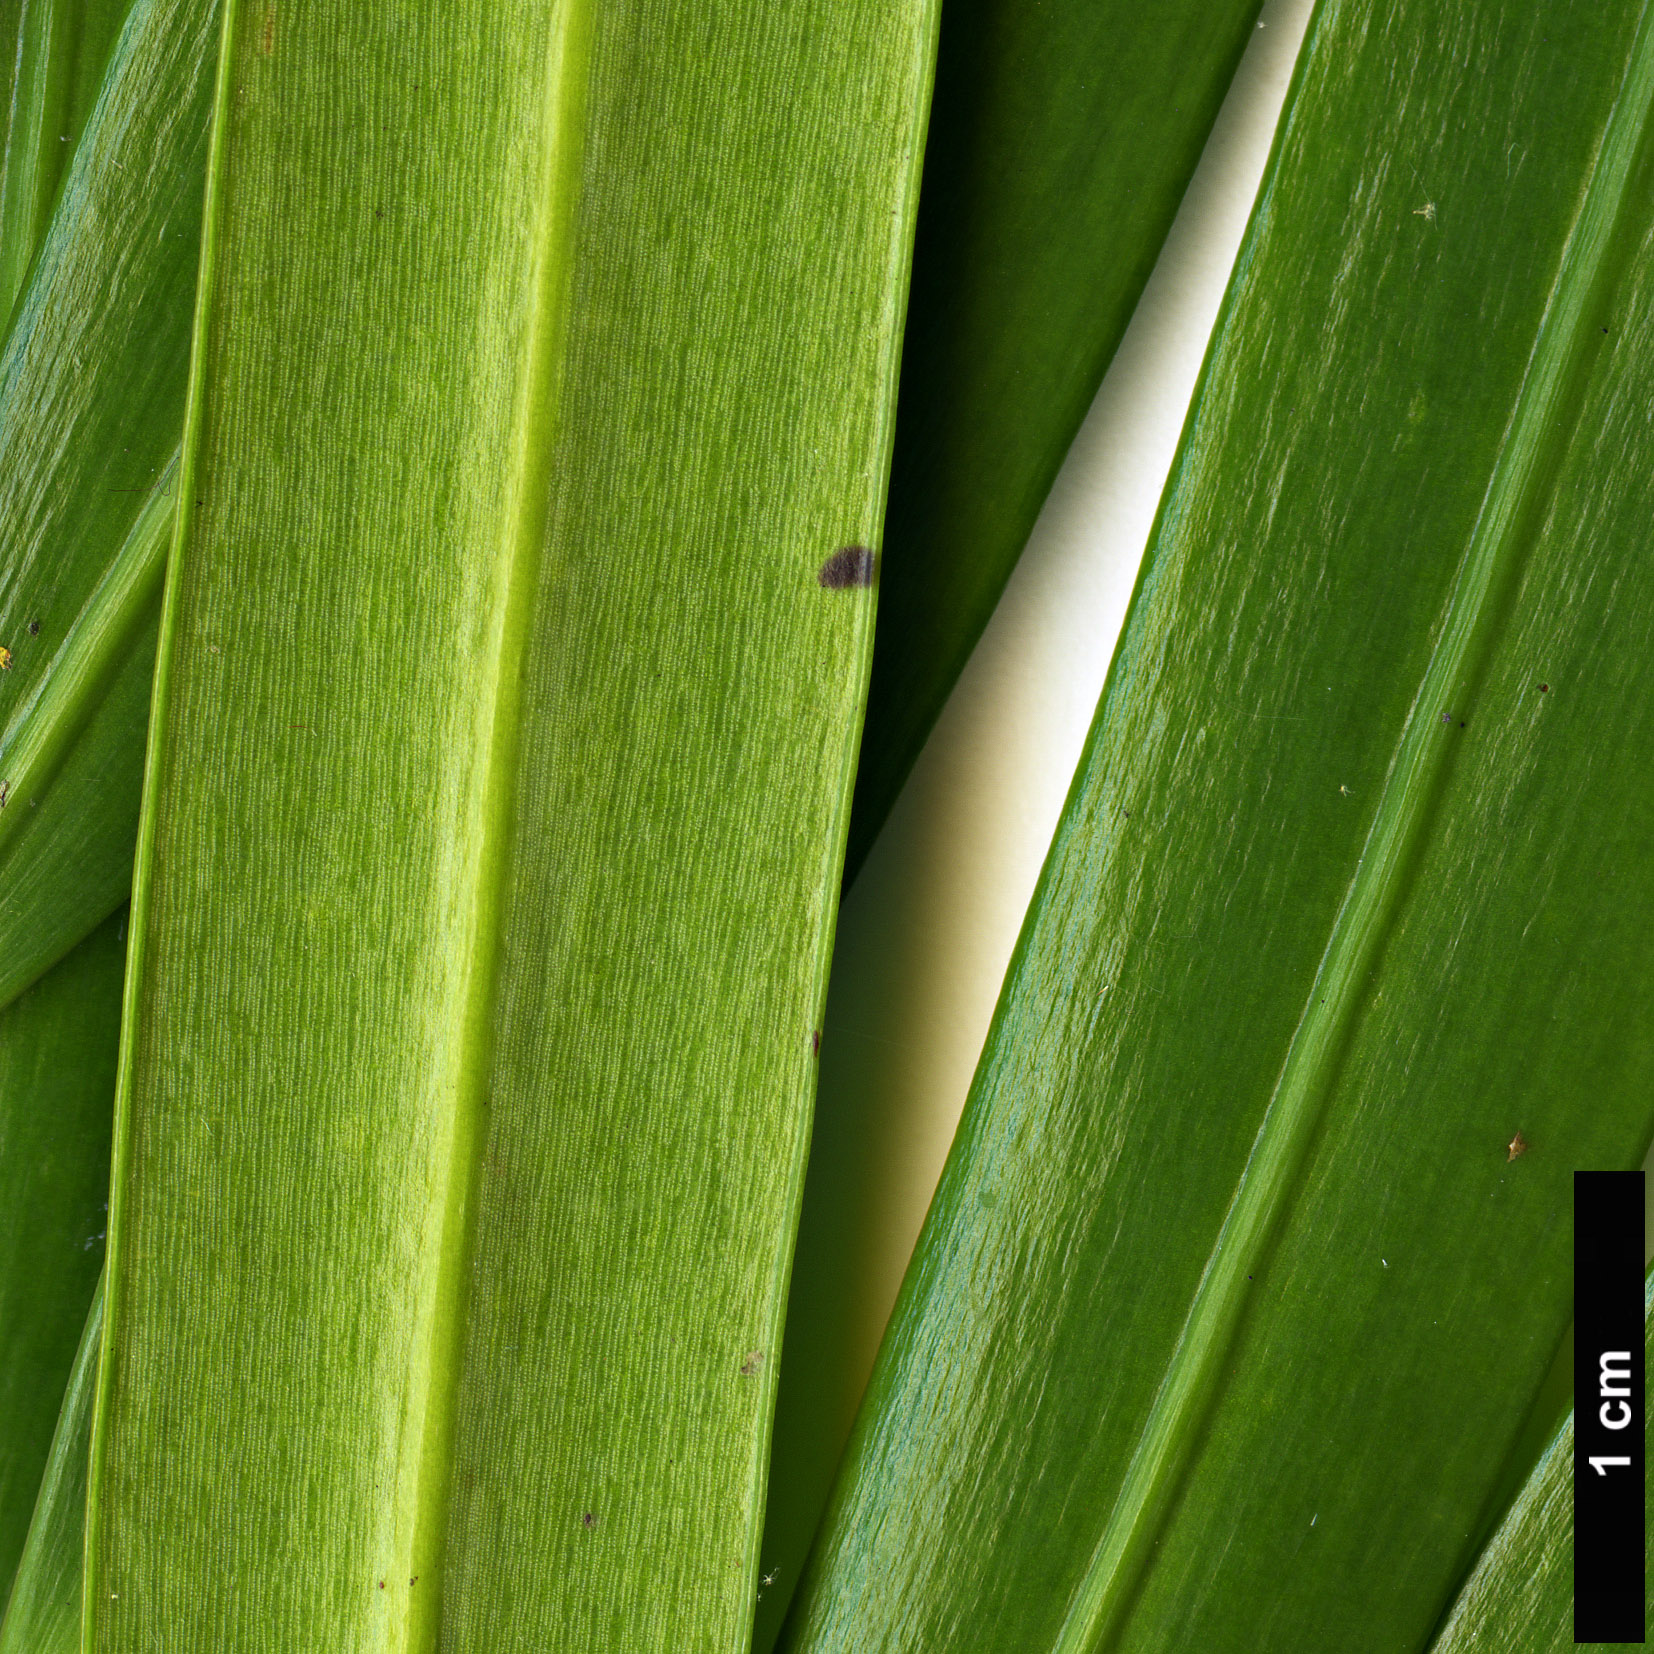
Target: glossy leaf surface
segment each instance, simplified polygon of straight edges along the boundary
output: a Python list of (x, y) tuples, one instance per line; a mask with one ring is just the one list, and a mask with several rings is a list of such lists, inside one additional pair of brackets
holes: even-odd
[(404, 14), (325, 0), (292, 11), (243, 6), (226, 25), (178, 531), (171, 557), (135, 895), (103, 1364), (87, 1529), (91, 1650), (740, 1649), (749, 1629), (770, 1400), (861, 696), (934, 17), (928, 2), (813, 8), (734, 0), (686, 11), (643, 2), (529, 11), (488, 0)]
[(10, 98), (0, 170), (0, 322), (9, 317), (46, 230), (58, 188), (102, 86), (109, 56), (129, 8), (130, 0), (11, 0), (0, 28), (0, 48), (11, 48), (4, 60)]
[(1260, 9), (1258, 0), (1142, 7), (1127, 0), (950, 0), (944, 11), (919, 217), (886, 525), (879, 619), (865, 737), (859, 762), (846, 871), (853, 877), (1003, 589), (1150, 274)]
[(1654, 499), (1644, 454), (1654, 372), (1648, 144), (1654, 37), (1645, 7), (1325, 3), (1317, 13), (1093, 732), (784, 1647), (794, 1650), (1397, 1649), (1425, 1640), (1464, 1568), (1506, 1454), (1567, 1325), (1570, 1175), (1574, 1165), (1636, 1166), (1654, 1129), (1652, 884), (1654, 722), (1645, 682), (1654, 616), (1645, 542)]
[(103, 1258), (110, 1139), (125, 941), (125, 913), (111, 919), (15, 1003), (0, 1012), (0, 1369), (0, 1594), (8, 1590), (24, 1542), (64, 1392)]

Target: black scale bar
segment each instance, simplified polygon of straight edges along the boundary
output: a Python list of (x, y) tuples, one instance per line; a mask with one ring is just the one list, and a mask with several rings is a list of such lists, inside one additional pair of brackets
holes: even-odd
[(1645, 1639), (1644, 1262), (1644, 1173), (1579, 1171), (1575, 1172), (1575, 1294), (1574, 1641), (1639, 1644)]

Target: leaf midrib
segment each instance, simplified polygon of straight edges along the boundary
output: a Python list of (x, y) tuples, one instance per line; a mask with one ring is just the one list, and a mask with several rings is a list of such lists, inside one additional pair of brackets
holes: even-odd
[(1654, 6), (1644, 6), (1622, 81), (1573, 224), (1511, 417), (1425, 673), (1402, 730), (1367, 838), (1248, 1159), (1107, 1522), (1057, 1636), (1053, 1654), (1094, 1654), (1119, 1633), (1191, 1457), (1201, 1421), (1212, 1404), (1256, 1273), (1304, 1167), (1360, 1007), (1361, 993), (1417, 864), (1416, 849), (1451, 760), (1460, 718), (1497, 634), (1502, 604), (1545, 492), (1548, 458), (1568, 433), (1595, 345), (1592, 319), (1623, 247), (1622, 223), (1648, 135), (1654, 95)]
[[(552, 33), (546, 68), (543, 192), (526, 277), (532, 295), (525, 344), (526, 359), (507, 481), (499, 585), (484, 698), (472, 728), (488, 755), (476, 805), (478, 855), (470, 873), (472, 900), (466, 983), (457, 1012), (455, 1080), (439, 1242), (430, 1260), (433, 1311), (423, 1364), (410, 1378), (408, 1419), (418, 1437), (412, 1516), (412, 1569), (428, 1586), (409, 1602), (399, 1646), (408, 1653), (435, 1649), (440, 1636), (443, 1567), (477, 1198), (493, 1052), (494, 1013), (516, 810), (522, 669), (550, 497), (546, 486), (569, 275), (568, 233), (578, 172), (589, 17), (588, 0), (563, 0)], [(216, 87), (189, 391), (176, 492), (181, 500), (193, 499), (200, 444), (206, 337), (213, 311), (229, 103), (236, 81), (238, 4), (226, 0)], [(131, 550), (157, 506), (147, 509), (119, 561), (88, 606), (142, 620), (168, 562), (177, 570), (192, 527), (189, 510), (173, 513), (168, 499), (155, 547), (140, 559)], [(146, 803), (139, 830), (134, 913), (147, 906), (153, 812)], [(109, 673), (116, 627), (105, 623), (84, 653)], [(163, 616), (156, 672), (158, 692), (169, 676), (174, 626)], [(165, 737), (164, 696), (158, 693), (149, 734), (149, 774)], [(90, 1641), (98, 1581), (89, 1555), (82, 1635)], [(129, 1039), (140, 983), (128, 972), (123, 1020)], [(20, 737), (47, 708), (43, 696), (7, 732)], [(88, 1505), (100, 1500), (101, 1456), (94, 1449)], [(107, 1336), (97, 1406), (107, 1406), (107, 1352), (118, 1340)], [(111, 1199), (113, 1222), (123, 1180), (117, 1176)], [(177, 599), (168, 580), (168, 607)]]
[(497, 1001), (516, 825), (523, 670), (549, 510), (547, 485), (571, 275), (570, 234), (579, 181), (590, 35), (590, 0), (564, 0), (553, 26), (546, 67), (544, 183), (534, 237), (530, 283), (534, 295), (509, 477), (504, 593), (491, 646), (490, 700), (476, 726), (489, 754), (478, 806), (481, 821), (468, 980), (463, 1001), (453, 1129), (426, 1378), (424, 1436), (417, 1479), (412, 1551), (414, 1572), (432, 1587), (409, 1601), (405, 1649), (424, 1653), (439, 1646), (453, 1464), (482, 1164), (494, 1054)]

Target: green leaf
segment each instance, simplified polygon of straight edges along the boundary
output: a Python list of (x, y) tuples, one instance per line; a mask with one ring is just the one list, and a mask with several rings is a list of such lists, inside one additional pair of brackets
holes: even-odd
[(854, 876), (1003, 589), (1150, 275), (1261, 6), (1258, 0), (1146, 7), (1128, 0), (951, 0), (945, 10), (917, 233), (886, 527), (878, 638), (846, 865)]
[(1570, 1170), (1638, 1165), (1654, 1131), (1651, 712), (1645, 681), (1654, 615), (1645, 548), (1654, 499), (1644, 455), (1654, 368), (1647, 129), (1654, 86), (1654, 20), (1641, 4), (1500, 12), (1451, 0), (1323, 1), (1311, 31), (1094, 729), (789, 1629), (788, 1649), (1323, 1649), (1391, 1651), (1423, 1642), (1468, 1562), (1510, 1447), (1567, 1325)]
[(103, 1293), (100, 1275), (64, 1394), (61, 1412), (18, 1571), (0, 1625), (0, 1654), (80, 1654), (87, 1468), (101, 1336)]
[(12, 47), (6, 58), (10, 104), (0, 176), (0, 321), (9, 317), (46, 230), (58, 188), (102, 85), (105, 67), (129, 7), (129, 0), (17, 0), (0, 31), (0, 46)]
[(8, 150), (15, 114), (15, 94), (18, 66), (18, 48), (20, 36), (22, 0), (6, 0), (0, 7), (0, 141)]
[(88, 1646), (239, 1649), (743, 1648), (750, 1628), (771, 1395), (861, 699), (933, 25), (930, 0), (803, 11), (747, 0), (677, 11), (635, 3), (528, 10), (490, 0), (403, 12), (322, 0), (230, 14), (219, 81), (178, 535), (171, 554), (135, 887), (101, 1382), (88, 1509)]
[(8, 1591), (29, 1523), (76, 1348), (102, 1261), (125, 929), (125, 912), (111, 919), (0, 1016), (0, 1351), (0, 1592)]
[[(1574, 1426), (1570, 1411), (1483, 1550), (1430, 1648), (1431, 1654), (1563, 1654), (1577, 1647), (1595, 1650), (1625, 1645), (1575, 1643), (1573, 1633), (1573, 1482)], [(1645, 1283), (1645, 1361), (1654, 1357), (1654, 1277)], [(1648, 1564), (1654, 1572), (1654, 1520), (1647, 1523)]]
[(127, 898), (139, 800), (161, 574), (186, 382), (216, 21), (213, 10), (182, 0), (138, 0), (122, 34), (0, 360), (0, 517), (9, 529), (0, 552), (0, 638), (11, 664), (0, 676), (0, 1004), (4, 1004)]

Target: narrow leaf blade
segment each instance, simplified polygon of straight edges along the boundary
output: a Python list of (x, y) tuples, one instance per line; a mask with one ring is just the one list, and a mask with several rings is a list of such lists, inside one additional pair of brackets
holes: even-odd
[(141, 1648), (159, 1624), (183, 1646), (339, 1650), (610, 1642), (633, 1648), (741, 1648), (750, 1624), (768, 1413), (861, 697), (933, 21), (929, 0), (839, 8), (829, 20), (742, 0), (678, 16), (644, 3), (523, 13), (490, 0), (404, 18), (329, 0), (301, 11), (233, 16), (220, 78), (179, 532), (170, 567), (137, 879), (102, 1380), (88, 1517), (90, 1648)]

